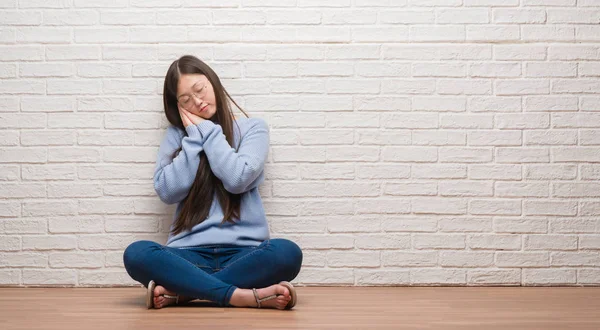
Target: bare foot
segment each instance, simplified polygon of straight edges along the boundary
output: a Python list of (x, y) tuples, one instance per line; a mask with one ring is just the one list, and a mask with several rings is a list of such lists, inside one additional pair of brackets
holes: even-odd
[[(154, 308), (158, 309), (174, 304), (177, 300), (173, 298), (169, 298), (162, 296), (165, 294), (175, 296), (177, 296), (177, 293), (169, 291), (162, 286), (156, 285), (154, 292), (154, 298), (153, 296), (154, 304)], [(189, 301), (193, 299), (183, 296), (179, 296), (179, 304)]]
[[(261, 302), (261, 308), (269, 308), (284, 309), (287, 304), (291, 300), (291, 296), (287, 287), (277, 284), (265, 288), (257, 289), (258, 298), (261, 299), (274, 294), (278, 295), (276, 298)], [(237, 307), (256, 307), (257, 305), (253, 291), (249, 289), (241, 289), (237, 288), (234, 292), (230, 300), (230, 304)]]

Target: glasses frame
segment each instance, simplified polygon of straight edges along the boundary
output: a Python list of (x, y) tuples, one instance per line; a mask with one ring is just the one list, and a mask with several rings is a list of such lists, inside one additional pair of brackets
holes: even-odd
[(190, 101), (193, 97), (195, 97), (200, 100), (203, 101), (203, 98), (198, 94), (200, 94), (207, 91), (208, 87), (208, 83), (204, 83), (203, 87), (201, 88), (199, 93), (195, 92), (191, 92), (191, 94), (181, 94), (177, 100), (178, 104), (183, 108), (187, 110), (189, 110), (189, 109), (185, 107), (181, 101), (181, 98), (187, 96), (188, 96), (190, 97)]

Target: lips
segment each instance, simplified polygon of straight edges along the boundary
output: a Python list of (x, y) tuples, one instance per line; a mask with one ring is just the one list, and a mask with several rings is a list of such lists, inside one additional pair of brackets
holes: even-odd
[(207, 104), (206, 106), (205, 106), (199, 110), (201, 111), (199, 112), (202, 112), (206, 110), (208, 106)]

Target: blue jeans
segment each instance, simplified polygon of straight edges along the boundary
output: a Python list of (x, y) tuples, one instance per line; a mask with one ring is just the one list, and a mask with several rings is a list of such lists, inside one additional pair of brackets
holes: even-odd
[(154, 280), (158, 284), (180, 295), (214, 302), (221, 306), (230, 306), (229, 302), (233, 293), (236, 288), (248, 289), (266, 287), (284, 281), (291, 281), (298, 275), (302, 261), (302, 251), (294, 242), (284, 239), (269, 239), (256, 246), (213, 245), (182, 248), (176, 248), (168, 247), (152, 241), (137, 241), (131, 244), (125, 249), (123, 257), (126, 270), (132, 278), (147, 287), (150, 280)]

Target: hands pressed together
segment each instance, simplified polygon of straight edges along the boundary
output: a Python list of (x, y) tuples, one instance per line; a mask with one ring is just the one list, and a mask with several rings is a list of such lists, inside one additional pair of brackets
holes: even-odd
[(192, 113), (189, 111), (180, 107), (179, 108), (179, 112), (184, 125), (184, 127), (189, 127), (188, 126), (193, 124), (197, 125), (207, 119), (205, 119)]

